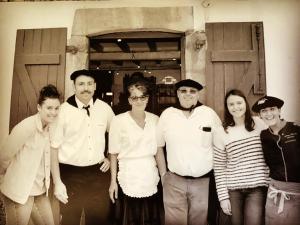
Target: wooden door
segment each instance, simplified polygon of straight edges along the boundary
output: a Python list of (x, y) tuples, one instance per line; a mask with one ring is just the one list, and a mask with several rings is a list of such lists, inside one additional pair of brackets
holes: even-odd
[(52, 28), (50, 29), (23, 29), (17, 31), (13, 77), (11, 100), (10, 123), (10, 130), (19, 122), (25, 118), (37, 112), (37, 99), (41, 88), (48, 84), (52, 84), (56, 86), (62, 95), (64, 94), (65, 66), (65, 55), (67, 32), (66, 28)]
[(224, 112), (224, 98), (227, 91), (234, 88), (242, 90), (247, 97), (250, 107), (260, 97), (266, 93), (264, 45), (263, 26), (262, 22), (240, 22), (238, 23), (207, 23), (206, 25), (207, 45), (208, 43), (206, 62), (206, 104), (213, 108), (222, 119)]

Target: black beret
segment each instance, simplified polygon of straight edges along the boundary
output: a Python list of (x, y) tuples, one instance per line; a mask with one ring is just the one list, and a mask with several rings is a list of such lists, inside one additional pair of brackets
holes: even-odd
[(203, 89), (203, 86), (199, 83), (193, 80), (189, 79), (186, 79), (182, 80), (178, 82), (175, 85), (177, 91), (180, 87), (184, 86), (188, 87), (192, 87), (198, 89), (199, 91)]
[(252, 107), (252, 109), (253, 111), (258, 113), (262, 109), (269, 107), (273, 107), (275, 106), (279, 108), (283, 107), (284, 101), (278, 98), (270, 96), (264, 96), (256, 101)]
[(70, 77), (71, 80), (75, 80), (77, 77), (82, 75), (91, 77), (95, 79), (95, 75), (92, 71), (84, 69), (82, 70), (78, 70), (73, 72)]

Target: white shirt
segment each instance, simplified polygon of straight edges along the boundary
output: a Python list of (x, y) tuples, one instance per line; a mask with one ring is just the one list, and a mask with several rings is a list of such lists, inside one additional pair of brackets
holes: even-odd
[(157, 185), (159, 181), (158, 170), (156, 166), (156, 162), (154, 156), (157, 151), (156, 130), (156, 126), (158, 119), (156, 115), (146, 112), (145, 127), (141, 128), (133, 119), (128, 112), (116, 116), (112, 121), (109, 133), (109, 153), (114, 154), (118, 154), (119, 167), (118, 178), (119, 183), (124, 193), (129, 196), (134, 197), (147, 197), (152, 195), (157, 192)]
[(110, 106), (106, 103), (98, 99), (89, 107), (90, 116), (88, 116), (86, 110), (75, 107), (66, 102), (61, 105), (60, 111), (55, 132), (51, 140), (51, 147), (59, 149), (59, 162), (76, 166), (87, 166), (94, 165), (100, 162), (104, 159), (105, 141), (105, 132), (109, 130), (110, 123), (114, 114)]
[[(170, 171), (182, 176), (190, 176), (199, 177), (209, 172), (213, 167), (213, 155), (212, 134), (221, 125), (221, 121), (215, 112), (209, 107), (203, 105), (194, 109), (193, 113), (187, 118), (181, 110), (171, 107), (166, 109), (161, 115), (158, 124), (157, 130), (158, 146), (162, 147), (166, 144), (167, 157), (168, 167)], [(207, 129), (211, 131), (203, 131)]]
[[(31, 194), (36, 194), (36, 191), (41, 194), (48, 190), (50, 183), (50, 144), (48, 127), (43, 129), (40, 116), (38, 113), (25, 119), (16, 125), (10, 134), (4, 142), (0, 150), (0, 172), (6, 171), (4, 177), (2, 178), (3, 174), (0, 174), (0, 188), (2, 193), (7, 197), (18, 203), (23, 204), (26, 202)], [(43, 163), (41, 168), (41, 159)]]

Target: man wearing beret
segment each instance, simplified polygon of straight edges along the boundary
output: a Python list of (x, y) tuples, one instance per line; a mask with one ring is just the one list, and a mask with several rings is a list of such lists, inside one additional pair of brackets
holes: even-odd
[[(161, 115), (158, 124), (157, 132), (158, 136), (158, 149), (157, 158), (158, 166), (163, 186), (163, 197), (165, 213), (165, 225), (206, 225), (207, 221), (209, 186), (209, 179), (213, 166), (213, 156), (212, 135), (214, 130), (221, 125), (221, 121), (215, 112), (210, 108), (204, 105), (199, 102), (199, 92), (203, 88), (201, 84), (191, 79), (187, 79), (175, 83), (178, 100), (177, 106), (167, 108)], [(164, 146), (166, 147), (167, 163), (167, 167), (164, 158)]]
[(300, 153), (300, 126), (294, 123), (286, 121), (280, 117), (282, 107), (284, 103), (282, 99), (270, 96), (265, 96), (257, 101), (252, 108), (253, 111), (257, 112), (264, 121), (269, 127), (268, 129), (262, 131), (260, 136), (261, 138), (265, 160), (270, 169), (270, 173), (271, 181), (269, 185), (266, 207), (266, 225), (286, 225), (284, 224), (294, 225), (299, 224), (300, 218)]
[[(104, 224), (102, 225), (110, 224), (107, 217), (109, 209), (109, 200), (107, 193), (109, 181), (109, 176), (104, 173), (109, 169), (110, 163), (104, 154), (105, 146), (105, 132), (108, 131), (110, 123), (114, 114), (110, 106), (106, 103), (94, 97), (94, 93), (96, 89), (96, 84), (94, 74), (88, 70), (79, 70), (72, 73), (70, 78), (73, 80), (73, 85), (75, 94), (67, 99), (61, 106), (56, 129), (51, 141), (53, 151), (58, 150), (58, 155), (60, 166), (61, 179), (66, 185), (69, 199), (67, 204), (61, 206), (62, 218), (62, 225), (79, 225), (82, 211), (83, 209), (85, 213), (85, 224), (89, 225)], [(59, 170), (54, 170), (53, 182), (61, 182), (56, 180)]]

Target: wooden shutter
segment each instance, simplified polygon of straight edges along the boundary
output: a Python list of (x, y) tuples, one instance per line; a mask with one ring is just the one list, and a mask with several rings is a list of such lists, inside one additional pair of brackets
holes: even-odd
[(13, 77), (10, 118), (10, 130), (19, 122), (25, 118), (37, 112), (37, 99), (41, 88), (48, 84), (52, 84), (56, 86), (62, 95), (64, 94), (65, 66), (65, 55), (67, 32), (66, 28), (53, 28), (49, 29), (23, 29), (17, 31)]
[(215, 109), (221, 118), (223, 118), (224, 106), (224, 98), (227, 91), (234, 88), (242, 90), (247, 97), (251, 108), (253, 102), (266, 93), (265, 63), (264, 50), (263, 26), (262, 22), (243, 22), (241, 23), (207, 23), (206, 25), (207, 45), (208, 43), (206, 62), (206, 95), (207, 105)]

